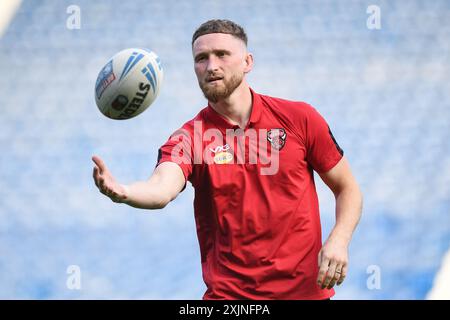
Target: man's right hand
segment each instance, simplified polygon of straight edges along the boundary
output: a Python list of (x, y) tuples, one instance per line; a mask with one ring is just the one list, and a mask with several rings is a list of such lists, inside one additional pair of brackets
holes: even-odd
[(97, 156), (93, 156), (92, 159), (95, 164), (93, 171), (93, 176), (96, 186), (98, 187), (99, 191), (107, 196), (114, 202), (121, 203), (127, 201), (127, 190), (126, 186), (119, 184), (112, 175), (102, 160), (102, 159)]

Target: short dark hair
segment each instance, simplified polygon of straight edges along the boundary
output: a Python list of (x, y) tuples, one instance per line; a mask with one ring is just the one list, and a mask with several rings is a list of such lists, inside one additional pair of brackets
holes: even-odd
[(239, 25), (232, 21), (224, 19), (213, 19), (201, 24), (199, 28), (194, 32), (191, 45), (193, 46), (193, 44), (197, 38), (203, 35), (214, 33), (220, 33), (229, 34), (243, 41), (247, 46), (247, 36), (243, 28)]

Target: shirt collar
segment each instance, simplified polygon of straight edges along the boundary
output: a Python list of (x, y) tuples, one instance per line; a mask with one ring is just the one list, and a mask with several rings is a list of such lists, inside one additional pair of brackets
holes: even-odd
[[(208, 119), (218, 126), (224, 128), (232, 128), (236, 129), (240, 127), (231, 123), (208, 104), (207, 111), (207, 115)], [(261, 113), (262, 103), (260, 95), (255, 92), (250, 88), (249, 88), (251, 92), (252, 96), (252, 108), (250, 117), (248, 125), (257, 123), (261, 117)]]

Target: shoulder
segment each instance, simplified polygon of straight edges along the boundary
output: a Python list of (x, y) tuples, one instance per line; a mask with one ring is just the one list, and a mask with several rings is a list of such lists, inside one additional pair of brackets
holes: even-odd
[(291, 130), (300, 140), (305, 141), (313, 128), (321, 128), (326, 125), (326, 121), (312, 105), (303, 101), (294, 101), (266, 95), (260, 95), (261, 100), (267, 112), (268, 112), (281, 123)]
[(260, 95), (262, 101), (265, 107), (273, 111), (279, 115), (288, 117), (292, 119), (307, 118), (311, 113), (315, 111), (314, 107), (308, 103), (303, 101), (295, 101), (282, 98), (265, 95)]
[(260, 95), (263, 104), (268, 111), (276, 118), (287, 125), (291, 126), (299, 132), (304, 134), (309, 123), (314, 123), (321, 117), (316, 109), (309, 103), (302, 101), (296, 101), (265, 95)]

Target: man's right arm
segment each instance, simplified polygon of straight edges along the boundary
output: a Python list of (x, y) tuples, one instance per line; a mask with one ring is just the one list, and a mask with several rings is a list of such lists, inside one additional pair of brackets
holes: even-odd
[(95, 164), (93, 172), (93, 177), (96, 185), (102, 193), (109, 197), (113, 201), (119, 203), (125, 203), (136, 208), (149, 209), (159, 209), (163, 208), (171, 201), (182, 191), (185, 184), (185, 178), (182, 170), (176, 163), (170, 162), (164, 162), (157, 166), (152, 175), (147, 181), (141, 181), (133, 183), (129, 185), (124, 185), (117, 182), (102, 160), (95, 155), (92, 159)]

